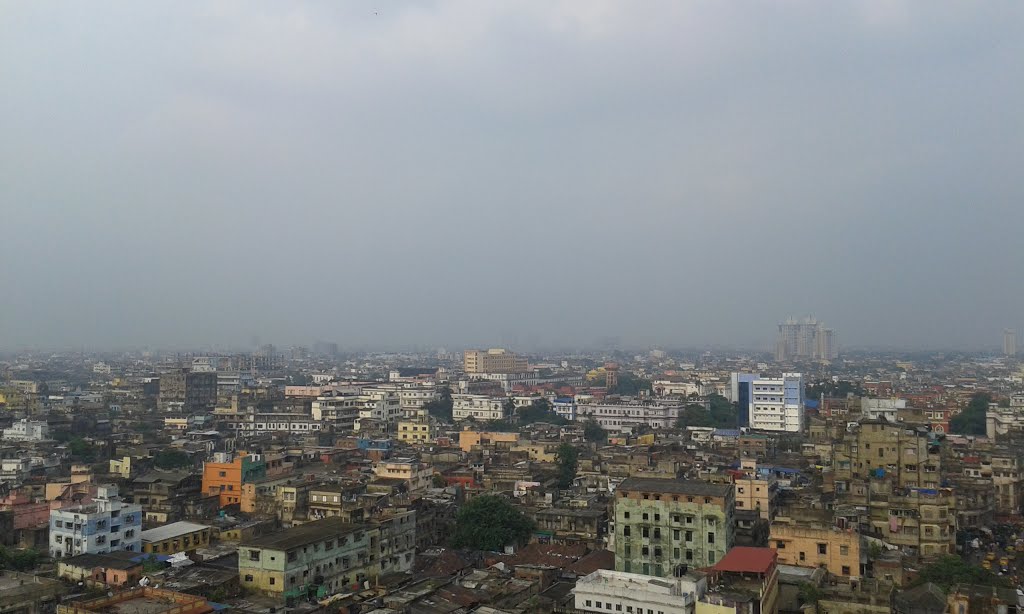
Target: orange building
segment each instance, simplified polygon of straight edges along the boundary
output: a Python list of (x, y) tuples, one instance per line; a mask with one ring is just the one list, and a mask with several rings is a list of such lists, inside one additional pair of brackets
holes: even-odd
[(208, 495), (219, 495), (219, 506), (224, 507), (234, 504), (240, 504), (242, 495), (242, 485), (266, 477), (267, 471), (266, 465), (261, 455), (240, 453), (231, 460), (222, 455), (218, 455), (214, 462), (206, 462), (204, 466), (202, 484), (202, 492)]

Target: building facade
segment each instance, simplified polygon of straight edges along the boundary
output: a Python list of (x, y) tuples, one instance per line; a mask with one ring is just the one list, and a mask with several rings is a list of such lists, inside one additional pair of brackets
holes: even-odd
[(86, 553), (101, 554), (121, 550), (141, 552), (141, 536), (142, 514), (141, 505), (124, 502), (119, 495), (117, 487), (113, 485), (99, 486), (92, 503), (65, 507), (50, 511), (50, 554), (54, 559)]
[(733, 485), (671, 479), (630, 477), (616, 488), (614, 499), (614, 545), (616, 570), (664, 577), (672, 575), (683, 567), (706, 567), (720, 560), (733, 545), (735, 502)]
[(802, 375), (798, 373), (785, 373), (782, 378), (759, 378), (750, 383), (751, 398), (748, 406), (749, 426), (757, 430), (798, 433), (804, 430), (806, 423), (804, 401), (804, 387)]
[(241, 587), (290, 601), (313, 597), (318, 598), (360, 585), (365, 581), (376, 577), (379, 566), (379, 531), (368, 525), (346, 523), (340, 518), (328, 518), (253, 539), (243, 540), (239, 548), (239, 572)]
[(522, 373), (528, 371), (528, 360), (504, 349), (490, 349), (486, 350), (465, 350), (464, 355), (464, 370), (466, 374), (501, 373)]

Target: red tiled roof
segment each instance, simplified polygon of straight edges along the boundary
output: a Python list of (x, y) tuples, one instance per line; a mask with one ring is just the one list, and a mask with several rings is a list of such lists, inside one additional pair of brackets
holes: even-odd
[(713, 566), (713, 570), (724, 572), (747, 573), (768, 573), (777, 560), (777, 553), (774, 549), (753, 547), (737, 546), (728, 551), (725, 557)]

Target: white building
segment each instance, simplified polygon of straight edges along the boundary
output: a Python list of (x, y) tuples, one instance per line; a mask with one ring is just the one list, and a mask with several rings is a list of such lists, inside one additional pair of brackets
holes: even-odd
[(325, 425), (322, 421), (314, 419), (310, 415), (281, 412), (265, 413), (256, 412), (254, 408), (244, 411), (238, 411), (218, 409), (214, 412), (220, 430), (243, 436), (271, 433), (306, 434), (320, 432)]
[(862, 417), (872, 419), (884, 419), (891, 422), (897, 422), (898, 410), (906, 408), (907, 404), (906, 400), (893, 398), (873, 398), (863, 397), (861, 400), (861, 409)]
[(788, 432), (802, 432), (805, 425), (804, 386), (801, 373), (784, 373), (782, 378), (761, 378), (753, 380), (750, 384), (749, 419), (749, 427), (758, 430)]
[(103, 362), (99, 362), (94, 364), (92, 369), (94, 373), (101, 374), (109, 375), (112, 373), (112, 369), (110, 365)]
[(486, 395), (464, 394), (452, 394), (453, 404), (453, 420), (458, 421), (465, 420), (471, 417), (477, 421), (501, 420), (505, 418), (505, 412), (504, 405), (507, 398), (501, 397), (491, 397)]
[(3, 439), (7, 440), (26, 441), (41, 441), (49, 439), (49, 433), (48, 424), (44, 421), (32, 421), (23, 419), (13, 423), (11, 427), (3, 429)]
[(98, 486), (96, 497), (92, 503), (52, 510), (50, 514), (50, 553), (53, 558), (67, 557), (85, 553), (98, 554), (121, 550), (141, 552), (141, 533), (142, 511), (140, 505), (124, 503), (119, 496), (117, 487), (113, 485)]
[(576, 410), (577, 419), (583, 421), (594, 419), (601, 427), (610, 432), (617, 432), (622, 433), (631, 432), (642, 425), (655, 429), (673, 428), (682, 409), (682, 405), (670, 405), (654, 402), (646, 402), (636, 401), (631, 403), (615, 404), (578, 404)]
[(577, 580), (573, 593), (575, 609), (590, 612), (609, 614), (693, 614), (696, 603), (707, 591), (706, 579), (702, 576), (685, 573), (678, 577), (659, 577), (609, 570), (598, 570)]

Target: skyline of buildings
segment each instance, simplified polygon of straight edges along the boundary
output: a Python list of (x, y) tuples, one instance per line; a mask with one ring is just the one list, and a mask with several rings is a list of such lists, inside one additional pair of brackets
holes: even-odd
[(835, 330), (827, 327), (812, 316), (808, 316), (801, 320), (791, 317), (778, 325), (778, 334), (775, 350), (775, 357), (777, 361), (808, 360), (829, 361), (838, 358), (838, 345)]

